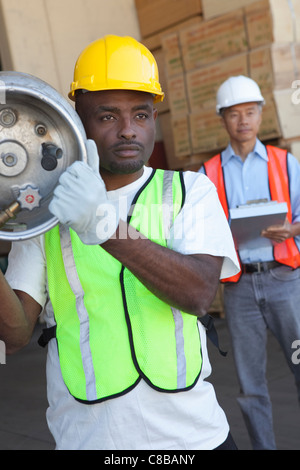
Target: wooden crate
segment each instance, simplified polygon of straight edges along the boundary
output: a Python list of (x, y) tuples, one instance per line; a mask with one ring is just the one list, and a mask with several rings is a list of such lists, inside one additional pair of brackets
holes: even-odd
[(174, 76), (168, 78), (167, 81), (168, 97), (170, 108), (172, 115), (187, 115), (189, 111), (186, 89), (185, 74)]
[(263, 94), (272, 90), (285, 89), (290, 87), (292, 82), (300, 78), (300, 45), (290, 44), (279, 45), (277, 44), (271, 44), (271, 45), (250, 51), (249, 56), (249, 67), (250, 75), (259, 85)]
[[(219, 87), (230, 76), (244, 75), (252, 77), (259, 85), (266, 100), (259, 137), (264, 142), (286, 139), (292, 140), (294, 147), (298, 152), (300, 137), (300, 74), (300, 42), (295, 42), (300, 24), (297, 17), (291, 15), (291, 5), (299, 0), (261, 0), (245, 2), (237, 1), (238, 8), (232, 12), (203, 21), (186, 21), (157, 34), (162, 49), (158, 49), (161, 65), (163, 62), (164, 90), (167, 95), (163, 110), (160, 114), (162, 131), (169, 168), (178, 169), (195, 168), (212, 155), (227, 146), (229, 138), (215, 110), (216, 94)], [(298, 107), (292, 101), (293, 93), (297, 98)], [(293, 82), (298, 89), (291, 90)], [(212, 6), (217, 3), (213, 0), (209, 0)], [(222, 0), (221, 5), (229, 3)]]
[(169, 98), (168, 87), (166, 69), (165, 59), (164, 54), (162, 49), (157, 49), (159, 50), (153, 51), (153, 55), (156, 61), (158, 67), (159, 73), (159, 81), (161, 85), (162, 89), (165, 94), (163, 101), (155, 104), (155, 106), (160, 114), (169, 110)]
[(181, 48), (185, 71), (189, 71), (200, 67), (208, 65), (230, 56), (248, 51), (247, 39), (243, 15), (243, 11), (239, 10), (233, 14), (228, 14), (213, 20), (203, 22), (179, 31)]
[(292, 43), (295, 39), (294, 28), (293, 11), (289, 0), (260, 0), (253, 3), (249, 6), (245, 8), (245, 20), (249, 44), (249, 49), (255, 48), (272, 43), (285, 44)]
[(290, 88), (283, 90), (274, 90), (274, 96), (278, 117), (282, 133), (282, 137), (285, 139), (290, 139), (300, 137), (300, 87), (299, 89), (300, 83), (299, 81), (298, 88)]
[(145, 38), (194, 16), (202, 13), (202, 4), (201, 0), (135, 0), (135, 2), (142, 38)]
[[(210, 20), (213, 18), (220, 17), (230, 12), (243, 8), (245, 13), (246, 26), (250, 49), (271, 43), (271, 42), (286, 43), (295, 41), (299, 41), (300, 27), (300, 23), (299, 19), (300, 13), (300, 0), (207, 0), (202, 0), (203, 17), (205, 21)], [(295, 29), (298, 33), (298, 40), (295, 36)]]
[(190, 163), (191, 158), (190, 137), (190, 133), (189, 133), (187, 116), (179, 116), (174, 119), (170, 112), (159, 115), (159, 124), (162, 132), (168, 166), (171, 169), (182, 169)]
[(172, 76), (181, 74), (184, 72), (183, 63), (183, 59), (182, 55), (181, 50), (178, 31), (176, 31), (166, 35), (162, 37), (162, 48), (164, 55), (165, 67), (166, 73), (169, 77)]
[(255, 2), (257, 0), (202, 0), (202, 4), (203, 16), (205, 20), (208, 20), (215, 17), (223, 15), (232, 11), (249, 5)]
[(162, 41), (163, 37), (175, 32), (179, 33), (178, 30), (186, 28), (195, 24), (199, 24), (203, 19), (202, 15), (197, 15), (188, 19), (177, 24), (167, 28), (152, 35), (142, 39), (143, 44), (150, 50), (153, 51), (162, 47)]
[(292, 7), (293, 11), (293, 16), (292, 14), (294, 28), (295, 36), (294, 40), (297, 44), (298, 43), (300, 42), (300, 4), (299, 0), (290, 0), (291, 2)]
[(300, 164), (300, 141), (296, 140), (290, 143), (290, 152), (296, 157)]
[(264, 94), (264, 96), (266, 103), (263, 108), (262, 123), (260, 127), (259, 135), (258, 137), (263, 141), (282, 137), (282, 131), (279, 119), (279, 116), (276, 102), (273, 93), (269, 92)]
[(190, 112), (215, 108), (216, 104), (216, 94), (219, 87), (225, 80), (231, 76), (242, 75), (248, 75), (248, 54), (239, 54), (232, 57), (219, 61), (212, 65), (196, 69), (186, 73), (187, 91)]
[(191, 113), (189, 116), (192, 148), (192, 152), (195, 154), (224, 148), (228, 145), (229, 139), (227, 134), (221, 122), (221, 118), (216, 113), (215, 109)]

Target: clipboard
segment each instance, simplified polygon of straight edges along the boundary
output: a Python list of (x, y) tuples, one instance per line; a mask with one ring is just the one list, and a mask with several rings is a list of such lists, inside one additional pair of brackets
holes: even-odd
[(248, 249), (266, 246), (270, 246), (270, 240), (267, 239), (261, 236), (261, 231), (272, 225), (283, 225), (288, 211), (287, 203), (285, 202), (280, 203), (276, 201), (266, 201), (260, 202), (252, 201), (244, 205), (241, 205), (235, 208), (230, 209), (230, 226), (235, 243), (240, 247), (246, 244)]

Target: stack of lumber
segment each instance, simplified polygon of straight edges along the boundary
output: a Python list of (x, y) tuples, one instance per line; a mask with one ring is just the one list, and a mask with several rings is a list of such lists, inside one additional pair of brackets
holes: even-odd
[(260, 86), (266, 101), (260, 135), (262, 141), (275, 143), (282, 146), (287, 146), (300, 159), (300, 0), (136, 0), (137, 9), (143, 43), (152, 51), (158, 63), (161, 82), (166, 94), (166, 100), (158, 107), (160, 124), (169, 168), (178, 169), (198, 168), (206, 160), (226, 146), (228, 138), (215, 111), (215, 99), (217, 90), (221, 83), (230, 76), (242, 74), (253, 78)]

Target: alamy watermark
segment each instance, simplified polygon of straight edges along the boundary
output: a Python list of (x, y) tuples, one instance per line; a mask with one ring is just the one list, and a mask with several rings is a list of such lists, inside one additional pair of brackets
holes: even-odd
[(291, 99), (292, 103), (296, 105), (300, 104), (300, 80), (296, 80), (292, 82), (291, 88), (296, 90), (292, 93)]
[(6, 347), (4, 341), (1, 341), (0, 339), (0, 365), (2, 364), (6, 364)]
[[(179, 212), (174, 224), (173, 211), (174, 207), (167, 204), (151, 204), (147, 206), (138, 203), (130, 207), (130, 211), (132, 228), (135, 224), (135, 220), (142, 221), (143, 234), (153, 241), (157, 241), (164, 239), (170, 242), (177, 240), (196, 240), (201, 245), (203, 244), (205, 235), (205, 207), (203, 203), (196, 206), (186, 203), (183, 211), (175, 207), (175, 213)], [(109, 202), (99, 205), (96, 213), (98, 220), (96, 228), (96, 232), (99, 239), (106, 239), (110, 237), (114, 238), (114, 233), (120, 219), (126, 221), (128, 208), (126, 196), (120, 198), (116, 206)], [(118, 238), (121, 239), (131, 238), (134, 239), (142, 235), (134, 230), (119, 231)]]
[(292, 355), (291, 359), (293, 364), (296, 365), (300, 364), (300, 340), (295, 340), (292, 344), (291, 348), (295, 350)]
[(0, 80), (0, 105), (2, 104), (6, 104), (6, 85), (4, 81)]

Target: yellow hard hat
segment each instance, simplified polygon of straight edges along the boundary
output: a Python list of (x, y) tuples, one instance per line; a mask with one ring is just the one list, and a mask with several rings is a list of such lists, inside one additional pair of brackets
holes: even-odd
[(68, 97), (75, 102), (75, 91), (80, 89), (90, 91), (117, 90), (130, 90), (147, 92), (153, 94), (155, 103), (163, 100), (164, 96), (159, 80), (158, 68), (155, 60), (151, 52), (142, 44), (131, 37), (123, 37), (112, 35), (108, 35), (93, 42), (83, 50), (76, 63), (74, 73), (74, 80), (71, 85)]

